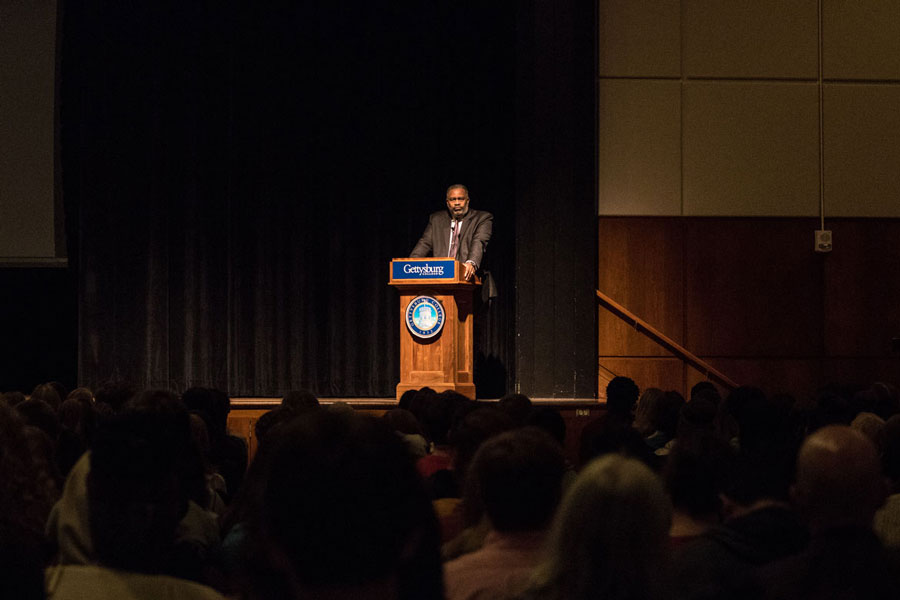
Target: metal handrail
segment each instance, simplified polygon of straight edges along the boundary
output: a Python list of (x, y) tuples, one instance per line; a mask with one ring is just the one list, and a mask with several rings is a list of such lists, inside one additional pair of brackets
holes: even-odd
[(602, 304), (611, 312), (634, 327), (638, 331), (642, 333), (680, 358), (702, 373), (709, 379), (714, 379), (719, 383), (729, 389), (736, 389), (739, 385), (724, 374), (707, 363), (630, 311), (599, 290), (595, 292)]

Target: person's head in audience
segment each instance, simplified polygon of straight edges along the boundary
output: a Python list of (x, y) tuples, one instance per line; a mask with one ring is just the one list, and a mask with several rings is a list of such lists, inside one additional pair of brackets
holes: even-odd
[(213, 473), (214, 469), (210, 462), (210, 456), (211, 446), (206, 423), (202, 417), (192, 411), (189, 415), (190, 433), (196, 456), (196, 470), (202, 472), (203, 476), (196, 475), (189, 479), (188, 490), (189, 499), (193, 501), (200, 507), (206, 507), (211, 506), (214, 492), (209, 487), (206, 476)]
[(172, 568), (176, 527), (187, 510), (188, 491), (181, 464), (191, 445), (188, 413), (173, 394), (157, 391), (146, 392), (104, 422), (98, 430), (92, 450), (88, 487), (90, 529), (96, 555), (101, 565), (125, 571), (148, 573), (160, 573)]
[(701, 395), (684, 404), (680, 410), (677, 432), (678, 444), (682, 443), (687, 439), (703, 438), (715, 435), (715, 420), (717, 412), (717, 405)]
[(887, 420), (883, 429), (882, 467), (885, 477), (889, 480), (891, 488), (891, 493), (900, 493), (900, 414), (891, 417)]
[(56, 450), (56, 460), (61, 476), (65, 478), (81, 456), (90, 446), (92, 442), (96, 423), (95, 414), (92, 406), (70, 398), (60, 404), (57, 413), (61, 425)]
[(418, 390), (411, 389), (404, 392), (398, 401), (398, 408), (411, 411), (411, 406), (414, 398), (417, 394)]
[(896, 388), (892, 385), (882, 382), (875, 382), (868, 388), (857, 393), (854, 397), (854, 403), (859, 410), (871, 412), (886, 420), (900, 411), (900, 397)]
[(7, 391), (3, 396), (9, 407), (14, 407), (27, 399), (24, 393), (20, 391)]
[(665, 391), (659, 402), (659, 407), (652, 425), (655, 431), (659, 432), (667, 439), (672, 439), (676, 437), (682, 408), (685, 404), (684, 397), (678, 392), (674, 390)]
[(441, 598), (443, 593), (437, 523), (428, 498), (402, 441), (382, 421), (364, 416), (318, 411), (291, 422), (268, 441), (261, 509), (254, 514), (250, 529), (251, 546), (247, 598)]
[(270, 432), (275, 428), (280, 426), (296, 417), (296, 413), (282, 406), (280, 406), (262, 414), (256, 421), (254, 425), (254, 431), (258, 444), (262, 444), (263, 440), (267, 438)]
[(33, 390), (30, 396), (30, 400), (40, 400), (46, 402), (55, 412), (62, 400), (56, 388), (51, 383), (44, 383), (36, 386)]
[(187, 409), (197, 415), (203, 418), (206, 423), (208, 431), (212, 426), (214, 409), (213, 404), (214, 402), (211, 389), (202, 387), (193, 387), (185, 390), (181, 395), (181, 399)]
[(746, 396), (739, 407), (739, 447), (736, 467), (723, 496), (726, 500), (725, 516), (737, 516), (768, 502), (788, 502), (789, 490), (795, 474), (796, 457), (801, 441), (801, 432), (794, 429), (794, 424), (788, 419), (781, 406), (773, 403), (762, 394), (754, 391)]
[(705, 529), (721, 520), (722, 512), (722, 495), (735, 466), (735, 453), (729, 444), (715, 436), (709, 435), (696, 438), (680, 438), (668, 456), (663, 471), (664, 482), (672, 502), (676, 517), (674, 526), (680, 529), (672, 535), (688, 536), (699, 534)]
[(428, 444), (421, 426), (413, 414), (408, 410), (400, 408), (394, 408), (384, 413), (382, 420), (389, 425), (404, 442), (413, 457), (417, 459), (422, 458), (428, 454)]
[(880, 455), (884, 445), (884, 434), (885, 420), (873, 413), (869, 412), (860, 412), (851, 422), (850, 427), (864, 434), (873, 444)]
[(19, 413), (0, 401), (0, 486), (0, 588), (4, 597), (29, 600), (43, 597), (44, 526), (51, 508), (58, 497), (58, 488), (45, 458), (34, 451), (28, 437), (28, 430), (44, 435), (27, 426)]
[(828, 386), (816, 392), (814, 405), (809, 415), (807, 426), (810, 433), (828, 425), (849, 425), (858, 412), (851, 399), (847, 397), (846, 391), (834, 386)]
[(385, 412), (382, 418), (389, 426), (397, 432), (408, 435), (416, 434), (423, 435), (422, 427), (410, 411), (400, 408), (395, 408)]
[(210, 414), (212, 421), (211, 425), (208, 424), (211, 440), (220, 439), (228, 435), (228, 416), (231, 410), (231, 402), (230, 398), (226, 392), (217, 388), (210, 388), (211, 401), (211, 409)]
[(65, 385), (58, 381), (51, 381), (46, 384), (50, 386), (56, 391), (60, 401), (65, 400), (70, 392)]
[(293, 390), (284, 395), (281, 404), (282, 407), (297, 412), (306, 412), (320, 408), (320, 403), (317, 397), (308, 390), (302, 389), (300, 390)]
[(94, 394), (88, 387), (78, 387), (70, 392), (65, 399), (74, 399), (88, 405), (93, 405), (94, 401)]
[(712, 402), (717, 408), (721, 401), (721, 396), (717, 387), (711, 381), (705, 380), (697, 383), (691, 388), (689, 396), (689, 401), (700, 398), (703, 398), (711, 402)]
[(560, 499), (562, 478), (565, 468), (565, 461), (559, 444), (545, 432), (535, 427), (523, 427), (497, 435), (483, 443), (474, 456), (467, 479), (466, 498), (480, 501), (493, 530), (505, 533), (536, 531), (546, 528)]
[(658, 597), (658, 591), (666, 584), (664, 576), (671, 519), (671, 507), (660, 479), (640, 461), (611, 453), (595, 460), (584, 468), (564, 497), (551, 527), (544, 559), (535, 571), (532, 580), (532, 597), (577, 600), (591, 598), (625, 598), (637, 600)]
[(96, 421), (95, 414), (91, 405), (85, 403), (81, 400), (69, 397), (60, 406), (58, 410), (58, 416), (62, 426), (77, 434), (84, 443), (89, 446), (96, 427)]
[(24, 418), (26, 423), (41, 430), (46, 433), (50, 440), (55, 444), (58, 439), (60, 431), (60, 421), (55, 409), (45, 401), (32, 398), (16, 405), (15, 409)]
[(108, 406), (110, 411), (98, 406), (98, 411), (104, 414), (107, 412), (118, 412), (137, 392), (133, 385), (127, 382), (119, 380), (110, 380), (102, 382), (96, 389), (94, 395), (96, 404), (101, 405)]
[(805, 440), (798, 455), (796, 482), (791, 489), (792, 499), (814, 534), (833, 528), (846, 527), (871, 528), (875, 513), (885, 500), (886, 490), (879, 459), (874, 446), (863, 434), (844, 425), (831, 425), (819, 429)]
[(525, 424), (529, 426), (533, 426), (541, 429), (548, 433), (559, 445), (564, 447), (567, 429), (565, 421), (558, 409), (550, 406), (537, 406), (531, 411), (526, 419)]
[(444, 393), (437, 394), (432, 391), (428, 393), (424, 387), (414, 400), (413, 406), (418, 408), (418, 412), (412, 411), (421, 423), (428, 441), (436, 446), (446, 446), (448, 442), (448, 434), (452, 423), (452, 419), (455, 408), (453, 397)]
[(620, 416), (628, 420), (629, 424), (633, 419), (633, 413), (639, 397), (639, 389), (635, 382), (630, 378), (622, 376), (616, 376), (607, 384), (606, 393), (607, 411), (611, 414)]
[(414, 391), (409, 402), (409, 409), (424, 426), (425, 420), (423, 413), (425, 407), (430, 405), (434, 397), (437, 396), (437, 392), (433, 389), (427, 386)]
[(789, 423), (788, 416), (790, 408), (767, 397), (761, 389), (749, 386), (742, 386), (733, 391), (729, 398), (734, 416), (737, 422), (739, 443), (742, 451), (754, 451), (773, 442), (777, 442), (786, 435), (785, 430)]
[(651, 387), (644, 390), (641, 394), (638, 400), (635, 411), (635, 419), (633, 425), (642, 436), (647, 437), (656, 431), (654, 426), (660, 407), (660, 402), (663, 396), (663, 391), (658, 388)]
[(497, 408), (488, 406), (479, 406), (467, 412), (455, 426), (450, 435), (453, 458), (453, 466), (459, 484), (463, 489), (467, 470), (478, 448), (486, 441), (492, 437), (514, 428), (515, 424), (510, 416)]
[(523, 426), (532, 408), (532, 402), (530, 398), (523, 394), (516, 393), (509, 394), (501, 398), (498, 402), (498, 408), (509, 415), (517, 426)]

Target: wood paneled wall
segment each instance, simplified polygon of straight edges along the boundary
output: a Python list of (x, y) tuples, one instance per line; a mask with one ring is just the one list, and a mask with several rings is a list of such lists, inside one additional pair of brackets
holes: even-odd
[[(834, 251), (819, 255), (812, 250), (817, 219), (785, 218), (600, 217), (598, 225), (599, 251), (599, 289), (652, 325), (741, 384), (758, 385), (771, 393), (788, 392), (803, 397), (826, 383), (865, 384), (877, 379), (900, 384), (900, 358), (891, 349), (891, 339), (900, 335), (900, 219), (833, 219), (825, 225), (833, 231)], [(641, 388), (653, 386), (685, 392), (705, 375), (690, 368), (602, 307), (598, 307), (598, 379), (600, 396), (611, 373), (631, 376)]]

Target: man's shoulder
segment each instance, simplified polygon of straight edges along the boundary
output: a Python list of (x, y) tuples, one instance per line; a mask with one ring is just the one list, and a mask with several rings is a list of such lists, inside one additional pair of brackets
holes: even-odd
[(467, 216), (467, 220), (471, 220), (472, 222), (479, 223), (488, 220), (492, 220), (493, 216), (490, 212), (472, 209), (471, 208)]

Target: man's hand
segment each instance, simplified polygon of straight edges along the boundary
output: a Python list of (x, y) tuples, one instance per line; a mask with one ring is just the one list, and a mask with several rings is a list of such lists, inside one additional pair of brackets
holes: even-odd
[(476, 268), (474, 264), (466, 262), (468, 263), (464, 263), (464, 273), (463, 273), (465, 281), (470, 281), (475, 274)]

